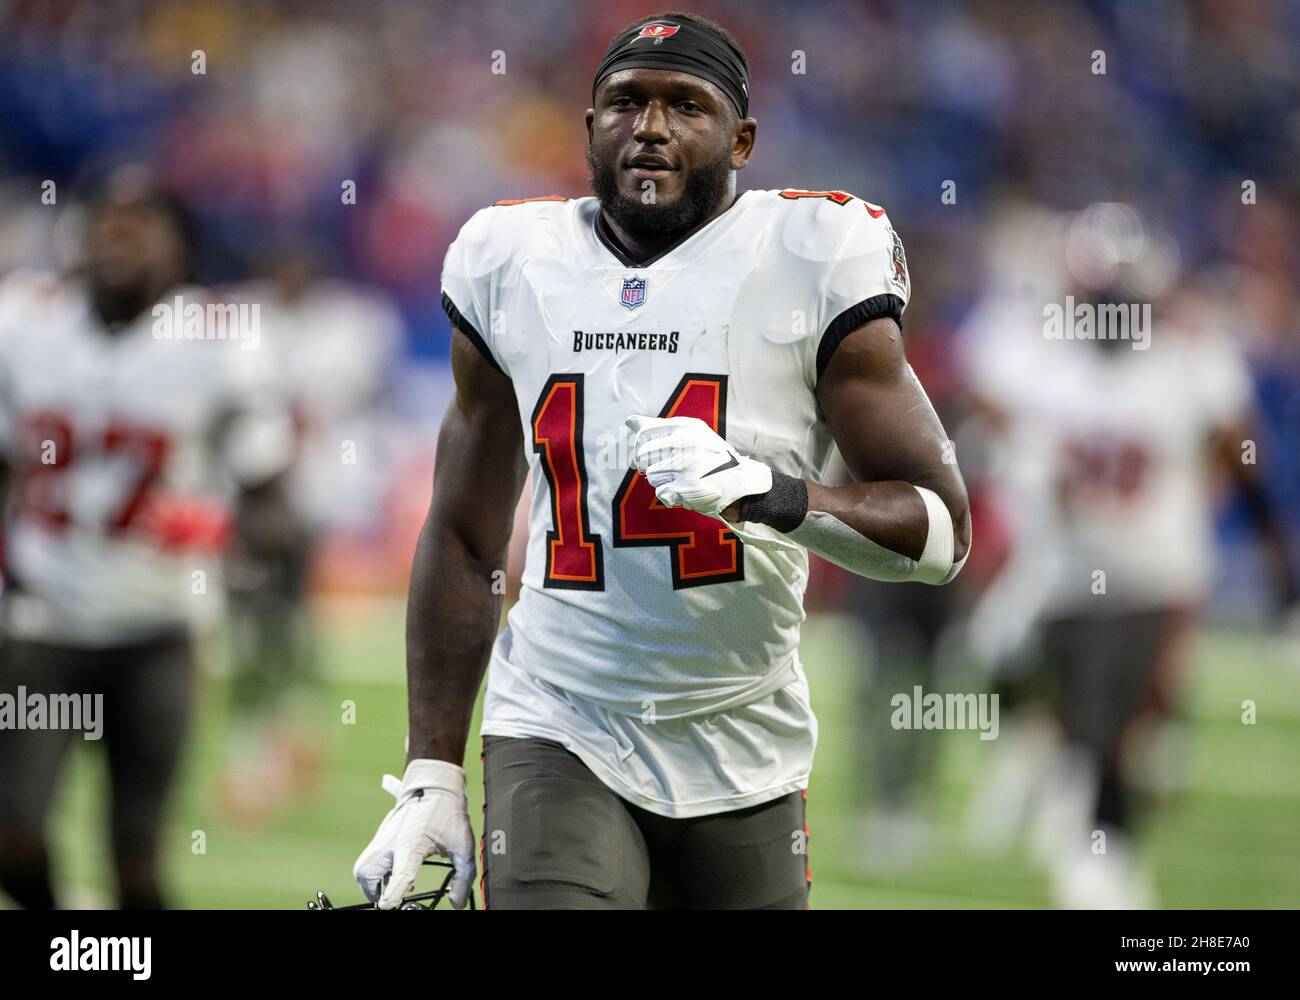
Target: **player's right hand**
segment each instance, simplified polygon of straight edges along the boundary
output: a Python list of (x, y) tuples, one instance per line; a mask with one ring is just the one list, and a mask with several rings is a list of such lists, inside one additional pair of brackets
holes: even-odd
[(354, 865), (353, 874), (367, 898), (381, 909), (395, 909), (413, 885), (425, 858), (435, 853), (450, 858), (454, 869), (448, 898), (456, 909), (464, 908), (476, 872), (473, 831), (469, 820), (464, 769), (449, 762), (429, 759), (411, 760), (400, 783), (394, 775), (384, 775), (382, 786), (398, 800)]

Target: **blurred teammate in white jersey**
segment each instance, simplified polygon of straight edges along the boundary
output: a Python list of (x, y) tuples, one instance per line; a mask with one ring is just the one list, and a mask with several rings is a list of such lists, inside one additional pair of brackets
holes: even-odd
[[(190, 622), (196, 610), (221, 596), (213, 558), (233, 532), (247, 532), (249, 544), (274, 546), (283, 523), (277, 478), (289, 456), (290, 428), (275, 391), (261, 379), (254, 317), (209, 309), (210, 296), (187, 281), (192, 247), (184, 210), (141, 175), (123, 167), (87, 211), (83, 270), (75, 275), (14, 274), (0, 287), (0, 438), (7, 486), (0, 692), (22, 706), (63, 697), (102, 707), (93, 736), (106, 746), (110, 780), (109, 839), (121, 907), (150, 908), (164, 905), (158, 870), (164, 812), (187, 727), (193, 693)], [(83, 734), (68, 727), (0, 727), (0, 888), (26, 908), (55, 906), (46, 825), (66, 753)]]
[(235, 545), (226, 563), (234, 676), (231, 684), (232, 718), (227, 765), (221, 784), (221, 800), (234, 819), (245, 827), (257, 827), (314, 787), (319, 769), (320, 742), (315, 731), (317, 655), (308, 597), (316, 540), (332, 530), (354, 526), (357, 510), (372, 510), (380, 484), (380, 396), (402, 338), (401, 314), (380, 295), (323, 274), (320, 256), (302, 239), (284, 239), (266, 261), (266, 277), (237, 289), (237, 300), (260, 305), (263, 341), (276, 359), (295, 428), (295, 458), (284, 479), (296, 521), (275, 551)]
[[(975, 614), (976, 647), (1043, 671), (1063, 727), (1065, 751), (1042, 776), (1052, 798), (1045, 827), (1056, 903), (1071, 907), (1148, 906), (1154, 903), (1154, 887), (1134, 852), (1132, 776), (1139, 747), (1166, 721), (1176, 701), (1194, 623), (1211, 581), (1214, 556), (1213, 517), (1225, 473), (1243, 492), (1275, 559), (1270, 568), (1286, 602), (1295, 591), (1280, 524), (1256, 479), (1248, 450), (1253, 393), (1245, 358), (1207, 302), (1176, 286), (1177, 252), (1126, 205), (1099, 204), (1069, 218), (1045, 245), (1063, 253), (1063, 295), (990, 310), (970, 346), (974, 392), (1004, 420), (1014, 509), (1007, 512), (1020, 531), (1012, 559)], [(1013, 813), (988, 799), (976, 823), (1006, 822)]]

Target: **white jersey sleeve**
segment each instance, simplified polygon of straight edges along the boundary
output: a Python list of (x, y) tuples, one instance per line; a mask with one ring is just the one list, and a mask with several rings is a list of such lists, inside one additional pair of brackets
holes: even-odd
[(445, 259), (442, 277), (442, 304), (452, 324), (469, 338), (490, 363), (505, 374), (510, 374), (502, 354), (495, 343), (494, 331), (502, 325), (493, 321), (504, 284), (509, 282), (514, 249), (519, 245), (519, 224), (530, 221), (527, 210), (507, 214), (498, 206), (490, 206), (480, 210), (467, 221), (449, 248)]
[(850, 212), (849, 221), (832, 253), (819, 295), (813, 382), (821, 375), (838, 345), (852, 331), (877, 318), (890, 317), (900, 322), (910, 296), (910, 284), (903, 244), (882, 208), (856, 198), (842, 206), (829, 202), (818, 210), (821, 215), (837, 210)]
[(17, 436), (17, 422), (14, 403), (14, 379), (10, 357), (10, 340), (14, 333), (0, 320), (0, 464), (12, 462)]
[(0, 457), (13, 462), (18, 436), (18, 419), (16, 402), (18, 374), (14, 369), (14, 355), (17, 338), (21, 336), (24, 320), (43, 300), (55, 294), (59, 286), (57, 276), (29, 270), (17, 270), (0, 279)]
[(217, 456), (219, 467), (229, 480), (240, 487), (251, 488), (266, 482), (287, 469), (294, 457), (296, 445), (293, 423), (289, 410), (289, 394), (276, 374), (278, 366), (271, 355), (272, 349), (264, 343), (257, 351), (233, 351), (226, 354), (226, 381), (220, 412), (222, 423)]
[(1248, 416), (1254, 397), (1254, 384), (1247, 360), (1239, 346), (1226, 335), (1208, 331), (1199, 331), (1190, 339), (1189, 348), (1191, 394), (1196, 400), (1198, 415), (1205, 425), (1206, 434), (1224, 431), (1240, 425)]

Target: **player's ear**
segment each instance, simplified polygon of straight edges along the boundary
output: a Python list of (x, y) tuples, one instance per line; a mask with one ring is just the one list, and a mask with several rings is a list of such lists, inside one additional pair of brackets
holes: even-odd
[(585, 122), (589, 145), (591, 141), (592, 131), (592, 126), (594, 119), (594, 108), (588, 108), (585, 113)]
[(731, 163), (734, 170), (743, 169), (747, 164), (752, 154), (756, 140), (757, 122), (754, 118), (737, 119), (733, 140)]

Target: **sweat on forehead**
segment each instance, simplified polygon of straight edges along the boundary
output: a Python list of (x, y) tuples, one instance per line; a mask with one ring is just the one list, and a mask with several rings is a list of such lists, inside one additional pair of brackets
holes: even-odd
[(677, 71), (699, 78), (717, 87), (731, 102), (742, 119), (748, 114), (748, 69), (744, 55), (729, 40), (705, 25), (683, 18), (666, 17), (637, 23), (620, 33), (610, 45), (594, 77), (592, 90), (593, 102), (597, 88), (610, 75), (621, 70), (641, 68)]

